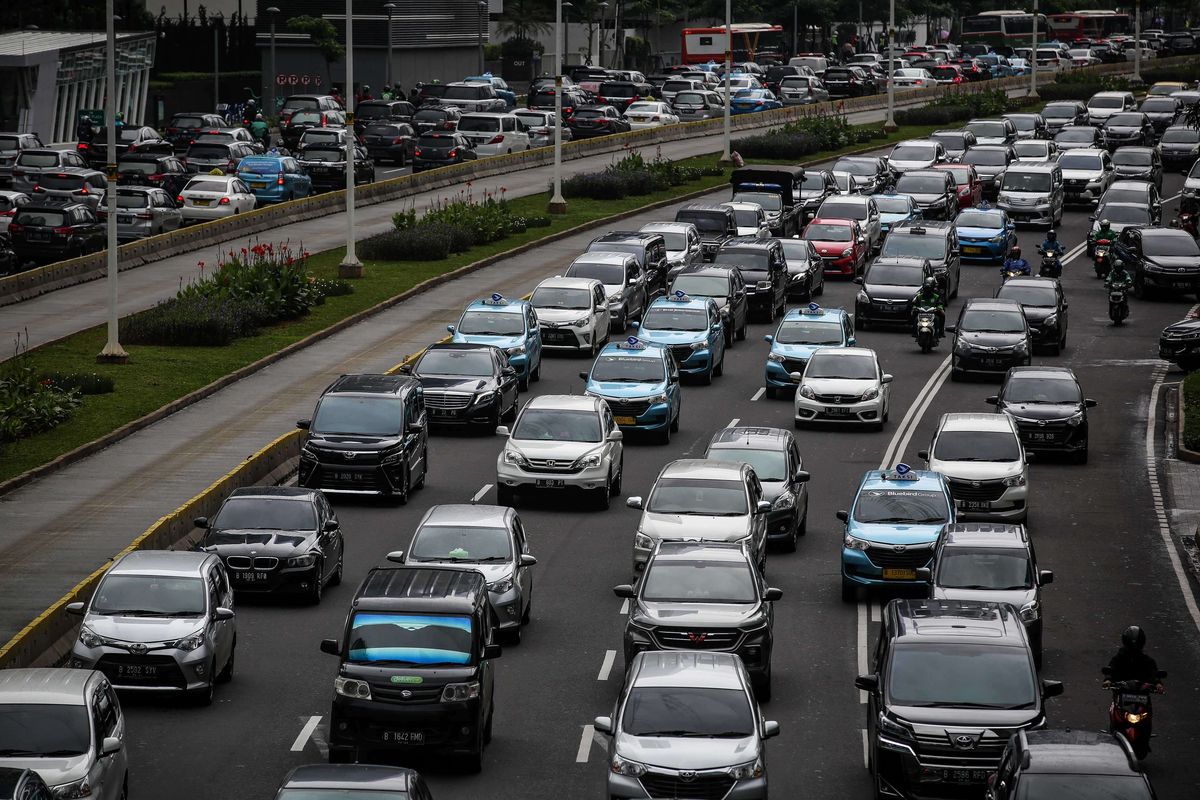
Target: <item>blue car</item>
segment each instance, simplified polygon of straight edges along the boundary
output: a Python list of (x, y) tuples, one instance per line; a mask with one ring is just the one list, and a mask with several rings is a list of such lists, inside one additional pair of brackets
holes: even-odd
[(736, 114), (760, 112), (782, 108), (782, 104), (769, 89), (740, 89), (735, 93), (730, 105), (732, 114)]
[(528, 301), (507, 298), (495, 292), (488, 298), (472, 302), (464, 311), (456, 325), (448, 325), (447, 330), (451, 333), (453, 342), (460, 343), (489, 344), (505, 350), (512, 367), (517, 370), (520, 390), (528, 391), (530, 382), (540, 380), (542, 345), (540, 330), (536, 312)]
[(882, 233), (886, 235), (892, 227), (905, 222), (918, 220), (923, 217), (923, 213), (911, 196), (894, 194), (878, 194), (873, 196), (880, 215), (880, 224)]
[(586, 382), (586, 394), (605, 399), (617, 425), (624, 430), (635, 430), (655, 433), (660, 444), (668, 444), (674, 431), (678, 431), (681, 406), (679, 370), (674, 358), (666, 347), (631, 336), (621, 342), (607, 344), (597, 357), (589, 371), (579, 373)]
[(480, 76), (471, 76), (464, 79), (465, 83), (491, 83), (497, 96), (505, 101), (507, 110), (511, 110), (515, 108), (516, 104), (516, 95), (502, 77), (494, 76), (491, 72), (487, 72)]
[(640, 322), (633, 323), (640, 339), (666, 346), (673, 356), (682, 374), (698, 377), (704, 385), (711, 384), (713, 377), (722, 375), (725, 350), (724, 324), (717, 304), (712, 298), (702, 297), (693, 298), (678, 290), (670, 295), (658, 298), (652, 302)]
[(826, 309), (812, 302), (806, 308), (789, 310), (782, 319), (775, 333), (764, 337), (771, 345), (766, 364), (765, 381), (766, 394), (770, 398), (777, 397), (781, 390), (794, 390), (798, 384), (789, 376), (793, 373), (803, 373), (809, 359), (815, 350), (826, 347), (848, 347), (856, 344), (851, 316), (843, 308)]
[(248, 156), (242, 158), (237, 167), (237, 176), (250, 188), (259, 203), (281, 202), (309, 196), (312, 192), (312, 181), (295, 158), (280, 154), (277, 150), (273, 149), (264, 155)]
[(976, 61), (982, 65), (988, 68), (993, 78), (1003, 78), (1021, 74), (1021, 71), (1014, 69), (1011, 65), (1006, 57), (993, 53), (991, 54), (986, 54), (976, 57)]
[(956, 216), (955, 225), (960, 244), (960, 256), (963, 261), (985, 262), (995, 264), (1002, 264), (1011, 249), (1016, 243), (1015, 225), (1004, 210), (983, 206), (963, 210)]
[(837, 515), (845, 524), (842, 551), (842, 599), (848, 602), (856, 600), (860, 589), (887, 587), (927, 588), (927, 583), (917, 579), (917, 569), (928, 567), (933, 557), (935, 542), (944, 526), (955, 523), (954, 506), (945, 477), (937, 472), (911, 469), (907, 464), (899, 464), (893, 471), (872, 470), (865, 474), (849, 511), (838, 511)]

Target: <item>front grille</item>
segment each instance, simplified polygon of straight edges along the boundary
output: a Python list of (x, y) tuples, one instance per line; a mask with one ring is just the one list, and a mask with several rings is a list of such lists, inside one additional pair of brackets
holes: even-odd
[(230, 556), (226, 558), (226, 566), (231, 570), (248, 570), (269, 571), (275, 569), (278, 565), (278, 558), (270, 557)]
[(379, 481), (375, 470), (367, 472), (346, 473), (325, 469), (321, 469), (320, 474), (319, 488), (333, 490), (362, 491), (382, 491), (386, 489)]
[(657, 800), (720, 800), (726, 796), (735, 783), (735, 779), (723, 772), (699, 773), (689, 781), (680, 776), (649, 772), (639, 779), (648, 796)]
[(662, 647), (676, 649), (725, 650), (733, 649), (740, 637), (740, 630), (699, 630), (677, 629), (659, 629), (655, 634)]
[(677, 363), (684, 363), (694, 352), (690, 345), (676, 345), (669, 348), (670, 351)]
[(186, 688), (186, 681), (175, 659), (170, 656), (159, 656), (124, 654), (106, 654), (97, 662), (96, 669), (101, 672), (115, 685), (175, 688)]
[(646, 399), (630, 400), (621, 400), (610, 398), (604, 398), (608, 404), (614, 416), (627, 416), (638, 417), (646, 413), (651, 406), (651, 402)]
[(397, 704), (425, 704), (439, 702), (442, 691), (441, 687), (398, 686), (388, 685), (372, 684), (371, 688), (372, 698), (382, 702)]
[(1006, 490), (1002, 480), (986, 481), (964, 481), (948, 479), (952, 497), (957, 500), (980, 501), (993, 502), (999, 500)]
[(424, 403), (427, 408), (443, 410), (460, 410), (466, 408), (470, 403), (474, 396), (468, 393), (452, 392), (424, 391)]
[(839, 404), (851, 404), (861, 402), (862, 395), (815, 394), (813, 399), (817, 402), (834, 405)]
[(794, 372), (798, 372), (802, 373), (806, 367), (807, 363), (807, 359), (784, 358), (782, 365), (784, 371), (789, 373)]
[(540, 472), (563, 473), (575, 473), (580, 471), (571, 460), (553, 460), (529, 458), (528, 461), (529, 467), (527, 471)]
[(323, 464), (345, 464), (353, 466), (365, 466), (378, 464), (379, 453), (367, 451), (346, 451), (322, 448), (310, 447), (310, 449)]
[(871, 545), (866, 552), (872, 563), (881, 568), (914, 569), (925, 567), (930, 561), (932, 557), (932, 544), (908, 545), (902, 552), (897, 552), (892, 545)]
[[(1005, 747), (1009, 734), (1016, 731), (997, 730), (991, 731), (992, 735), (981, 736), (971, 749), (959, 749), (950, 742), (956, 735), (955, 731), (934, 734), (924, 733), (914, 733), (918, 746), (918, 757), (923, 766), (948, 768), (971, 769), (995, 768)], [(978, 733), (969, 733), (973, 738)]]
[(574, 334), (570, 330), (564, 329), (542, 328), (541, 335), (544, 344), (549, 345), (569, 345), (573, 346), (577, 344), (577, 340)]

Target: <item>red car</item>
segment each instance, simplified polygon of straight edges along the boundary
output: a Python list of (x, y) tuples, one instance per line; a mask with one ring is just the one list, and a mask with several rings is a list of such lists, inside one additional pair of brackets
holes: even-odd
[(812, 242), (822, 259), (824, 274), (853, 277), (862, 273), (870, 247), (866, 235), (858, 221), (848, 219), (819, 217), (813, 219), (804, 230), (802, 238)]
[(983, 187), (974, 166), (967, 164), (935, 164), (932, 169), (949, 171), (954, 175), (958, 194), (958, 206), (960, 210), (965, 208), (974, 207), (982, 201)]

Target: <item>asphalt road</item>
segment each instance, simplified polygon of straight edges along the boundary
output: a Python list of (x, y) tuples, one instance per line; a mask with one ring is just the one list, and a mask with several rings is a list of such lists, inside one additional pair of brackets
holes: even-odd
[[(1147, 478), (1147, 421), (1151, 388), (1164, 372), (1155, 351), (1159, 330), (1189, 309), (1188, 301), (1134, 302), (1128, 325), (1115, 329), (1107, 321), (1105, 294), (1084, 256), (1066, 264), (1064, 281), (1070, 305), (1069, 346), (1059, 357), (1035, 355), (1034, 363), (1069, 364), (1098, 405), (1091, 415), (1091, 461), (1084, 467), (1039, 460), (1032, 468), (1031, 528), (1042, 566), (1057, 573), (1046, 593), (1045, 677), (1065, 681), (1066, 695), (1047, 704), (1051, 725), (1098, 729), (1105, 725), (1108, 695), (1099, 689), (1099, 668), (1108, 659), (1124, 626), (1136, 622), (1147, 627), (1150, 651), (1173, 677), (1155, 708), (1157, 737), (1148, 769), (1161, 799), (1194, 798), (1200, 777), (1197, 673), (1200, 669), (1198, 637), (1156, 521), (1155, 494)], [(239, 607), (239, 671), (208, 709), (184, 707), (163, 699), (126, 698), (133, 797), (269, 798), (289, 767), (322, 759), (336, 660), (317, 651), (320, 638), (338, 636), (355, 585), (390, 550), (407, 545), (416, 521), (435, 502), (494, 501), (495, 459), (502, 443), (498, 437), (457, 435), (434, 438), (430, 481), (406, 508), (344, 501), (337, 505), (347, 544), (346, 583), (327, 592), (319, 608), (243, 602)], [(785, 592), (777, 607), (774, 700), (763, 707), (767, 718), (780, 721), (783, 734), (768, 745), (770, 782), (776, 797), (868, 798), (871, 790), (863, 760), (865, 710), (852, 683), (877, 632), (878, 603), (843, 604), (839, 596), (840, 527), (833, 512), (846, 507), (863, 471), (877, 467), (891, 450), (916, 465), (941, 412), (993, 410), (983, 402), (995, 383), (929, 381), (949, 353), (948, 339), (933, 354), (922, 355), (905, 332), (871, 330), (858, 335), (860, 345), (874, 348), (894, 376), (891, 420), (882, 433), (807, 429), (797, 436), (812, 477), (808, 535), (794, 554), (770, 554), (768, 581)], [(602, 739), (590, 736), (591, 718), (610, 711), (621, 681), (622, 604), (610, 587), (628, 581), (630, 550), (638, 513), (617, 502), (608, 512), (577, 511), (569, 500), (519, 508), (537, 558), (533, 620), (519, 646), (507, 647), (498, 665), (495, 735), (480, 776), (459, 776), (450, 762), (418, 761), (437, 798), (600, 798), (606, 769)], [(685, 387), (681, 430), (668, 447), (627, 441), (623, 493), (645, 495), (662, 464), (674, 458), (701, 455), (713, 431), (734, 422), (790, 427), (791, 403), (760, 397), (768, 328), (760, 323), (729, 354), (725, 374), (710, 387)], [(537, 393), (579, 392), (582, 359), (548, 359)], [(994, 267), (963, 266), (962, 295), (949, 309), (952, 320), (963, 299), (993, 294), (1000, 277)], [(1083, 241), (1087, 211), (1069, 211), (1059, 236), (1070, 248)], [(829, 282), (823, 304), (852, 308), (855, 285)], [(1021, 244), (1031, 252), (1042, 233), (1021, 230)], [(1163, 192), (1168, 198), (1180, 191), (1181, 177), (1169, 175)]]

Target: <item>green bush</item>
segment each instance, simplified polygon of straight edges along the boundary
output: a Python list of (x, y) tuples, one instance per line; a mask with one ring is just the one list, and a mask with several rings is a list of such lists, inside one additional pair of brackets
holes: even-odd
[(359, 250), (363, 257), (372, 260), (395, 261), (434, 261), (446, 259), (452, 252), (464, 252), (474, 245), (476, 235), (467, 228), (442, 222), (422, 223), (412, 228), (393, 230), (369, 238), (360, 243)]
[(512, 210), (508, 202), (486, 193), (483, 202), (477, 202), (469, 196), (461, 196), (457, 199), (448, 201), (439, 200), (414, 227), (419, 229), (432, 225), (443, 224), (457, 227), (473, 232), (473, 245), (482, 245), (505, 239), (512, 231)]
[(1183, 400), (1183, 445), (1191, 450), (1200, 451), (1200, 372), (1193, 372), (1184, 379), (1182, 384)]
[(178, 296), (196, 295), (217, 299), (258, 300), (264, 308), (269, 321), (299, 318), (322, 298), (319, 289), (307, 278), (304, 255), (297, 256), (286, 243), (276, 246), (270, 243), (261, 243), (248, 248), (241, 248), (240, 255), (231, 250), (218, 262), (217, 269), (209, 278), (195, 282), (181, 289)]
[(798, 160), (817, 152), (821, 149), (811, 137), (803, 133), (793, 133), (780, 130), (775, 130), (767, 133), (743, 138), (735, 141), (733, 147), (744, 159), (775, 159)]
[(607, 172), (598, 172), (594, 173), (578, 173), (571, 176), (562, 182), (562, 193), (565, 198), (588, 198), (600, 200), (615, 200), (625, 198), (628, 194), (628, 188), (626, 178), (619, 174)]
[(923, 107), (899, 110), (894, 114), (898, 125), (945, 125), (978, 117), (992, 117), (1002, 114), (1015, 107), (1009, 100), (1005, 91), (993, 89), (979, 92), (963, 91), (950, 93)]
[(125, 343), (176, 346), (227, 346), (236, 339), (256, 334), (259, 328), (272, 320), (263, 302), (256, 299), (225, 298), (211, 297), (196, 292), (159, 302), (154, 308), (123, 318), (120, 322), (120, 338)]
[(72, 412), (81, 402), (81, 392), (76, 388), (68, 388), (58, 385), (52, 380), (38, 376), (32, 366), (28, 365), (23, 357), (16, 357), (0, 365), (0, 442), (11, 442), (54, 427), (69, 418)]
[(114, 391), (114, 380), (108, 376), (103, 376), (96, 373), (71, 373), (49, 372), (41, 375), (41, 382), (48, 383), (65, 391), (77, 390), (83, 395), (94, 395), (110, 393)]
[(549, 216), (543, 215), (531, 217), (525, 218), (525, 223), (527, 228), (548, 227), (552, 224), (552, 220)]

